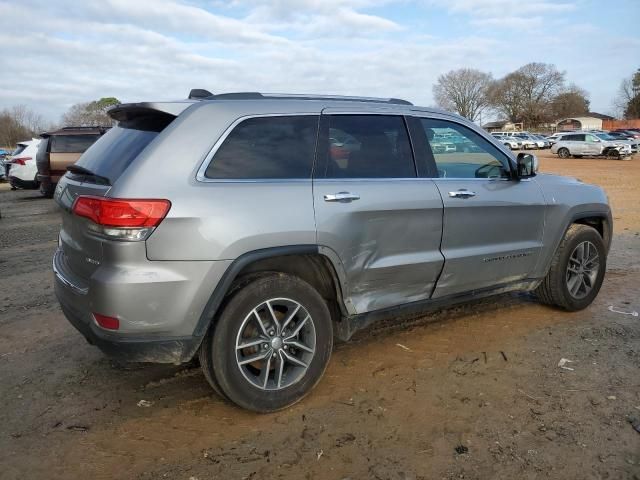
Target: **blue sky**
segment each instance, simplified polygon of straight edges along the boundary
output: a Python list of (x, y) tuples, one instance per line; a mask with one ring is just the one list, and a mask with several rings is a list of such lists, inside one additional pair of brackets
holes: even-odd
[(129, 0), (74, 1), (70, 0), (0, 1), (0, 108), (24, 103), (50, 120), (57, 120), (72, 104), (112, 95), (123, 101), (184, 98), (190, 88), (198, 87), (217, 92), (246, 90), (271, 92), (324, 93), (402, 97), (421, 105), (433, 105), (432, 87), (440, 73), (467, 66), (490, 72), (497, 78), (531, 61), (552, 63), (566, 73), (567, 81), (588, 90), (594, 111), (610, 113), (620, 81), (640, 67), (640, 0), (591, 1), (587, 0), (276, 0), (268, 2), (255, 0), (207, 1)]

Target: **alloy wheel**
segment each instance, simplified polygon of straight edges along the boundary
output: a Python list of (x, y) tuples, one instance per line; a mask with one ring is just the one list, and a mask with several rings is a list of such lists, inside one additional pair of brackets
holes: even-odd
[(236, 339), (236, 362), (245, 379), (258, 388), (264, 390), (280, 390), (295, 384), (303, 378), (315, 354), (316, 340), (316, 332), (314, 322), (307, 310), (298, 302), (285, 298), (272, 298), (258, 305), (244, 318)]

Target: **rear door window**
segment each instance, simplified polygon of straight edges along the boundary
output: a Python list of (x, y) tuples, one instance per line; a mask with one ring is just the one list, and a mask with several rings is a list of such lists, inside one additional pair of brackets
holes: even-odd
[(215, 153), (205, 172), (205, 177), (212, 179), (310, 179), (315, 151), (319, 117), (315, 115), (296, 115), (294, 116), (273, 116), (249, 118), (238, 124), (228, 135)]
[(52, 135), (50, 142), (50, 153), (83, 153), (101, 136), (98, 134), (92, 134), (90, 135)]
[(382, 115), (328, 115), (328, 138), (327, 156), (322, 169), (316, 176), (320, 178), (416, 178), (416, 172), (408, 135), (403, 117)]

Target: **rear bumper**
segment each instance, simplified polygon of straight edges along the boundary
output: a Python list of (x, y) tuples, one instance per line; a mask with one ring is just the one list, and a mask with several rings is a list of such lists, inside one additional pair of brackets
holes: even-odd
[[(63, 251), (58, 248), (53, 259), (55, 294), (67, 319), (92, 344), (100, 348), (104, 353), (124, 361), (179, 364), (190, 361), (199, 347), (203, 337), (195, 334), (196, 325), (214, 288), (226, 267), (226, 262), (166, 262), (151, 262), (131, 268), (117, 267), (100, 267), (88, 282), (83, 282), (69, 270)], [(105, 329), (96, 324), (92, 311), (120, 319), (120, 329), (115, 331)]]
[(24, 180), (20, 178), (13, 176), (9, 176), (9, 182), (11, 186), (23, 189), (33, 189), (38, 188), (39, 184), (37, 181), (30, 180)]
[(102, 351), (109, 356), (125, 362), (143, 362), (180, 364), (188, 362), (192, 359), (200, 345), (203, 337), (169, 338), (145, 337), (132, 337), (116, 336), (103, 331), (95, 323), (91, 315), (74, 309), (73, 305), (65, 301), (66, 287), (56, 278), (55, 290), (63, 312), (71, 324), (84, 336), (88, 343), (96, 346)]

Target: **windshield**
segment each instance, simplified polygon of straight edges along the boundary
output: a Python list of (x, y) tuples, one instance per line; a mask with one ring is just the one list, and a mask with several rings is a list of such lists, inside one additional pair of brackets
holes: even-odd
[(606, 140), (616, 140), (615, 138), (607, 134), (601, 133), (595, 133), (596, 136), (601, 139)]

